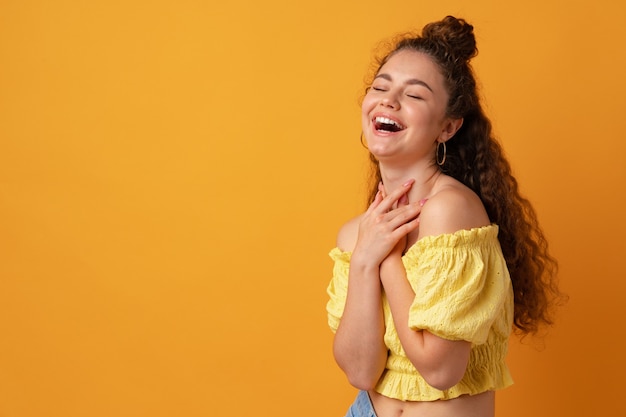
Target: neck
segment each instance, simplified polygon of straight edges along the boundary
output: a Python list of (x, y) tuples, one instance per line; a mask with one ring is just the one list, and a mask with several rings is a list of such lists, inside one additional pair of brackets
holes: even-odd
[(438, 167), (431, 165), (422, 168), (416, 167), (409, 169), (395, 169), (381, 165), (380, 167), (383, 184), (388, 193), (396, 189), (410, 179), (414, 179), (415, 181), (408, 194), (409, 202), (415, 202), (430, 197), (437, 180), (442, 174)]

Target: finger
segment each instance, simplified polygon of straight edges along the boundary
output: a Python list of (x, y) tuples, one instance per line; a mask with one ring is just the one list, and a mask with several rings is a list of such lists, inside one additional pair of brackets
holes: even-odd
[(401, 239), (417, 229), (419, 226), (419, 217), (417, 217), (412, 220), (404, 223), (399, 226), (393, 231), (392, 236), (397, 239)]
[(390, 228), (393, 230), (400, 228), (404, 224), (411, 222), (419, 218), (419, 214), (421, 213), (422, 205), (419, 203), (411, 203), (402, 206), (387, 215), (387, 220)]
[(386, 195), (379, 207), (384, 211), (390, 211), (393, 207), (403, 195), (406, 195), (416, 180), (410, 179), (401, 186)]
[(379, 182), (378, 187), (379, 192), (381, 192), (383, 198), (385, 198), (387, 196), (386, 193), (384, 186), (382, 182), (383, 181)]
[(374, 199), (366, 211), (366, 213), (370, 213), (377, 207), (383, 199), (381, 191), (379, 190), (375, 196)]

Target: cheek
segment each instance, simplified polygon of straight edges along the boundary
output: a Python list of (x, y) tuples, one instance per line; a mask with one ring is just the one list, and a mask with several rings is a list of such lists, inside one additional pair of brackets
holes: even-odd
[(361, 108), (361, 118), (363, 123), (365, 123), (368, 121), (369, 117), (369, 111), (367, 106), (366, 108), (366, 103), (364, 102)]
[(364, 118), (368, 118), (369, 113), (371, 112), (376, 103), (374, 99), (368, 95), (366, 95), (363, 100), (362, 103), (361, 108), (361, 112)]

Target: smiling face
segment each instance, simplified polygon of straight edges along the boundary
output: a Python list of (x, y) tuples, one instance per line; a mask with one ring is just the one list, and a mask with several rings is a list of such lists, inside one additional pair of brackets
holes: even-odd
[(410, 50), (401, 50), (390, 57), (380, 69), (362, 102), (362, 126), (369, 150), (379, 161), (395, 159), (404, 163), (412, 163), (419, 160), (432, 161), (437, 143), (448, 140), (460, 126), (460, 122), (446, 117), (446, 111), (448, 96), (444, 83), (444, 79), (437, 65), (428, 55)]

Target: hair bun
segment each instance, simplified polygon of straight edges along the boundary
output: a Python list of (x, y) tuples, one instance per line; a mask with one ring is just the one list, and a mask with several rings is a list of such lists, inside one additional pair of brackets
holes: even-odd
[(445, 47), (450, 57), (454, 60), (459, 60), (468, 61), (472, 58), (477, 55), (478, 51), (476, 45), (476, 40), (473, 31), (473, 26), (463, 19), (459, 19), (452, 16), (446, 16), (443, 20), (427, 24), (422, 31), (422, 37)]

